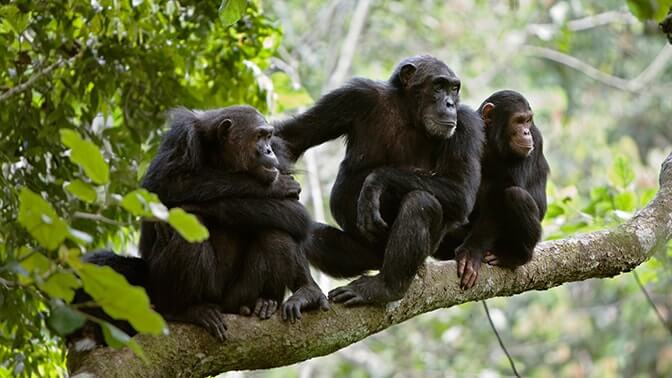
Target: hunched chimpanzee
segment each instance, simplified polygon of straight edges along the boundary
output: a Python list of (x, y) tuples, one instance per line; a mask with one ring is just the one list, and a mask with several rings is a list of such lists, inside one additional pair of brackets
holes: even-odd
[[(475, 111), (459, 103), (460, 80), (451, 69), (435, 57), (424, 55), (404, 59), (397, 67), (389, 80), (382, 82), (358, 78), (325, 95), (311, 108), (304, 113), (276, 125), (276, 142), (288, 159), (294, 161), (309, 148), (344, 135), (347, 144), (346, 153), (331, 194), (331, 212), (343, 230), (317, 223), (306, 247), (310, 262), (327, 274), (338, 277), (351, 277), (376, 268), (381, 270), (377, 276), (363, 276), (346, 286), (332, 290), (329, 295), (332, 300), (349, 305), (388, 302), (402, 298), (423, 260), (435, 251), (445, 231), (464, 224), (475, 202), (480, 176), (480, 160), (483, 141), (483, 122)], [(375, 190), (362, 192), (365, 181)], [(374, 188), (383, 186), (390, 189), (380, 193)], [(358, 221), (358, 207), (360, 214), (370, 214)]]
[(436, 255), (437, 258), (446, 259), (456, 258), (462, 288), (471, 288), (476, 281), (482, 260), (489, 264), (512, 268), (525, 264), (532, 258), (534, 249), (542, 234), (541, 222), (547, 209), (545, 188), (550, 170), (543, 153), (543, 138), (533, 119), (533, 112), (528, 102), (522, 94), (508, 89), (495, 93), (486, 99), (479, 108), (485, 123), (486, 145), (482, 162), (482, 179), (476, 204), (468, 225), (449, 232), (444, 239)]

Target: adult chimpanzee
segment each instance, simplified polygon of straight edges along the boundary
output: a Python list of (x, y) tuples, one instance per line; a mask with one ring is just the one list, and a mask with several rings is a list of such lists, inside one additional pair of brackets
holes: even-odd
[(456, 258), (462, 288), (471, 288), (476, 281), (482, 260), (489, 264), (513, 268), (525, 264), (532, 258), (534, 249), (542, 234), (541, 220), (545, 214), (547, 206), (545, 191), (549, 167), (543, 153), (543, 139), (533, 120), (533, 112), (527, 100), (519, 92), (504, 90), (495, 93), (485, 100), (479, 108), (485, 123), (486, 145), (482, 162), (482, 179), (476, 204), (468, 225), (447, 234), (435, 257), (445, 259)]
[[(459, 103), (460, 80), (446, 64), (432, 56), (417, 56), (402, 60), (387, 83), (358, 78), (324, 96), (310, 109), (298, 116), (280, 123), (276, 132), (286, 156), (294, 161), (308, 148), (341, 136), (346, 136), (347, 150), (331, 194), (331, 212), (344, 231), (324, 225), (317, 225), (306, 248), (310, 262), (328, 274), (339, 277), (355, 276), (372, 269), (381, 269), (378, 276), (363, 276), (346, 286), (332, 290), (328, 296), (335, 301), (350, 305), (390, 302), (402, 297), (425, 258), (434, 252), (445, 230), (465, 223), (474, 203), (480, 178), (480, 158), (483, 140), (481, 118), (477, 113)], [(367, 214), (379, 206), (380, 217), (362, 223), (365, 232), (361, 232), (357, 222), (358, 200), (365, 179), (374, 186), (389, 188), (376, 201), (376, 193), (366, 193), (372, 200), (363, 202), (359, 212)], [(389, 229), (380, 226), (384, 222), (390, 225)]]
[(150, 274), (148, 289), (154, 306), (169, 319), (195, 323), (203, 326), (220, 339), (224, 338), (225, 325), (221, 312), (249, 314), (253, 312), (261, 318), (268, 318), (282, 301), (287, 287), (295, 293), (282, 305), (282, 318), (293, 321), (301, 316), (301, 310), (328, 306), (326, 299), (310, 275), (308, 263), (298, 245), (307, 235), (311, 219), (298, 200), (299, 186), (287, 173), (288, 166), (279, 163), (270, 145), (273, 130), (255, 108), (244, 106), (236, 106), (203, 112), (194, 112), (184, 109), (173, 110), (171, 128), (165, 136), (143, 182), (144, 187), (156, 193), (167, 206), (180, 206), (199, 215), (210, 231), (210, 241), (192, 244), (186, 242), (165, 223), (142, 222), (140, 253), (148, 265)]

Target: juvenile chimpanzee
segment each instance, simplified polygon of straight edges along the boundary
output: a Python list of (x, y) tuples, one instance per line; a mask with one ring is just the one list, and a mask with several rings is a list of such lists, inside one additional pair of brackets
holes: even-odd
[[(298, 116), (280, 123), (276, 132), (285, 155), (295, 161), (306, 149), (344, 135), (347, 149), (331, 194), (331, 212), (343, 231), (320, 223), (316, 226), (306, 248), (310, 262), (328, 274), (338, 277), (356, 276), (372, 269), (381, 269), (377, 276), (363, 276), (346, 286), (332, 290), (328, 296), (335, 301), (350, 305), (388, 302), (402, 298), (418, 269), (428, 255), (434, 252), (445, 230), (464, 224), (475, 202), (480, 175), (480, 158), (483, 140), (481, 118), (476, 112), (459, 103), (460, 80), (446, 64), (436, 58), (424, 55), (402, 60), (387, 83), (358, 78), (324, 96), (309, 110)], [(357, 225), (358, 201), (365, 178), (374, 190), (366, 194), (371, 200), (360, 203), (360, 213), (381, 214), (362, 223), (363, 233)], [(391, 188), (377, 197), (375, 187)]]
[(476, 204), (468, 225), (447, 234), (435, 257), (446, 259), (456, 258), (462, 288), (471, 288), (476, 281), (482, 260), (488, 264), (514, 268), (530, 261), (535, 247), (541, 237), (542, 229), (540, 222), (544, 216), (547, 208), (545, 191), (549, 167), (543, 153), (543, 139), (533, 120), (533, 112), (528, 102), (519, 92), (504, 90), (495, 93), (485, 100), (479, 109), (485, 122), (486, 146), (482, 162), (482, 179)]

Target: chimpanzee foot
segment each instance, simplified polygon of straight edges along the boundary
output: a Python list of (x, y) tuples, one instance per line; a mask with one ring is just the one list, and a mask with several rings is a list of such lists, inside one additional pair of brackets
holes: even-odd
[(192, 323), (200, 326), (206, 329), (209, 333), (220, 341), (224, 341), (226, 338), (226, 333), (227, 327), (225, 321), (225, 315), (220, 310), (219, 306), (212, 304), (202, 304), (198, 305), (192, 306), (185, 312), (179, 315), (167, 315), (166, 319), (171, 320)]
[(282, 306), (282, 319), (293, 323), (302, 318), (301, 310), (309, 310), (319, 308), (324, 311), (329, 310), (329, 304), (326, 297), (316, 285), (305, 285), (296, 290), (285, 302)]
[(405, 290), (392, 290), (386, 286), (379, 274), (375, 276), (363, 276), (353, 281), (347, 285), (334, 289), (329, 292), (329, 299), (337, 303), (342, 303), (346, 306), (352, 306), (370, 304), (385, 304), (400, 299), (404, 296)]
[(457, 274), (460, 279), (460, 287), (464, 290), (469, 289), (474, 286), (479, 274), (481, 263), (483, 256), (481, 251), (481, 253), (459, 246), (456, 251)]

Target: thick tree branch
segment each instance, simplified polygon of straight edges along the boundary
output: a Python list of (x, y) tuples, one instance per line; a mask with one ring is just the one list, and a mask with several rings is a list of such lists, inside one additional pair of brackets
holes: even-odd
[(545, 290), (565, 283), (599, 277), (612, 277), (631, 270), (646, 260), (655, 252), (663, 248), (672, 237), (672, 153), (663, 164), (660, 177), (661, 188), (654, 200), (623, 225), (611, 229), (540, 244), (532, 261), (514, 272), (508, 270), (486, 266), (482, 267), (482, 276), (472, 290), (464, 291), (459, 289), (454, 262), (428, 262), (421, 270), (405, 298), (384, 307), (362, 307), (350, 309), (335, 304), (329, 312), (306, 314), (300, 322), (290, 324), (283, 322), (276, 316), (266, 322), (232, 315), (228, 317), (229, 339), (221, 344), (199, 327), (180, 324), (170, 324), (170, 335), (158, 337), (141, 336), (137, 337), (151, 363), (146, 366), (128, 350), (97, 349), (87, 355), (70, 358), (73, 373), (91, 373), (97, 376), (145, 377), (154, 376), (205, 376), (231, 370), (262, 369), (285, 365), (328, 354), (387, 328), (423, 313), (468, 302), (500, 296), (509, 296), (531, 290)]

